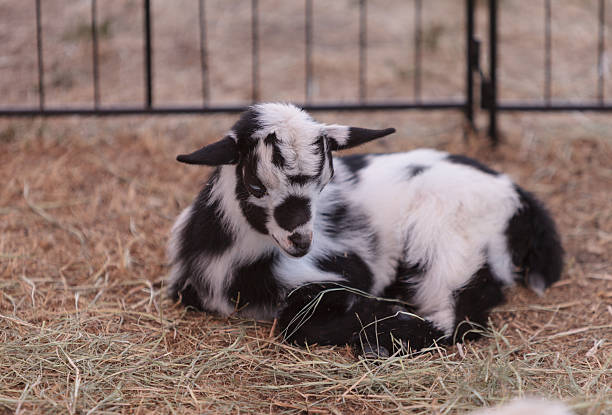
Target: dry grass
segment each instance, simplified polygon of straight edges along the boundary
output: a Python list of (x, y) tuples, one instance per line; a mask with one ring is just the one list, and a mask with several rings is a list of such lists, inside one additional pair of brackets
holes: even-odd
[[(383, 113), (372, 114), (317, 114), (318, 120), (373, 127), (395, 126), (399, 133), (358, 150), (389, 152), (427, 146), (473, 155), (502, 170), (546, 201), (558, 222), (567, 254), (565, 277), (541, 298), (520, 287), (508, 290), (508, 302), (492, 314), (490, 332), (484, 340), (412, 357), (370, 362), (354, 356), (345, 348), (313, 347), (307, 350), (280, 343), (271, 323), (228, 319), (188, 312), (164, 298), (165, 252), (168, 231), (175, 216), (193, 197), (208, 171), (175, 163), (174, 156), (219, 137), (235, 118), (230, 116), (110, 119), (0, 120), (0, 320), (0, 413), (152, 413), (250, 412), (377, 413), (385, 411), (430, 414), (455, 413), (535, 393), (564, 400), (582, 415), (612, 414), (612, 196), (612, 120), (604, 115), (502, 116), (505, 143), (494, 152), (476, 134), (465, 144), (460, 114)], [(52, 104), (91, 102), (91, 44), (83, 34), (88, 18), (88, 2), (78, 2), (67, 8), (56, 0), (43, 1), (48, 100)], [(156, 1), (156, 96), (160, 103), (198, 103), (197, 30), (190, 28), (196, 12), (192, 1), (182, 1), (179, 7)], [(411, 6), (402, 1), (388, 0), (379, 9), (370, 1), (369, 97), (403, 97), (412, 95)], [(131, 17), (140, 2), (107, 0), (99, 15), (107, 30), (101, 39), (102, 103), (139, 103), (142, 98), (140, 21)], [(346, 43), (357, 40), (354, 0), (334, 2), (327, 14), (315, 1), (315, 100), (356, 97), (357, 51)], [(303, 67), (300, 59), (303, 17), (284, 1), (260, 0), (262, 11), (274, 10), (280, 19), (262, 20), (262, 90), (265, 99), (303, 100)], [(504, 98), (541, 97), (541, 73), (526, 70), (540, 67), (541, 10), (508, 0), (501, 2), (502, 73), (501, 93)], [(455, 17), (463, 15), (462, 1), (423, 2), (425, 49), (423, 97), (438, 98), (462, 94), (462, 26)], [(211, 63), (212, 100), (220, 104), (249, 98), (249, 66), (236, 64), (248, 43), (247, 7), (242, 13), (226, 1), (210, 0), (210, 44), (218, 59)], [(34, 39), (29, 20), (33, 15), (33, 4), (0, 0), (0, 14), (13, 24), (0, 26), (3, 51), (0, 60), (2, 104), (36, 104)], [(593, 0), (556, 8), (554, 46), (571, 40), (587, 46), (559, 48), (552, 57), (561, 65), (553, 75), (555, 96), (594, 96), (591, 29)], [(406, 19), (387, 19), (391, 8)], [(409, 40), (398, 52), (397, 41)]]

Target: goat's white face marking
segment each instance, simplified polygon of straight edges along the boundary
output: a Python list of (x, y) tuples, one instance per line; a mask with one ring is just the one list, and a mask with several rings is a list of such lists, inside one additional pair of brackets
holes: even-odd
[[(306, 113), (292, 106), (268, 104), (257, 115), (256, 122), (257, 128), (251, 129), (252, 133), (245, 141), (249, 144), (242, 146), (241, 160), (238, 167), (238, 196), (242, 201), (242, 209), (250, 223), (261, 232), (268, 233), (283, 251), (292, 256), (302, 256), (308, 253), (313, 237), (313, 221), (319, 194), (333, 176), (333, 168), (331, 154), (325, 133), (325, 126), (316, 122)], [(240, 137), (240, 132), (236, 130), (235, 135)]]

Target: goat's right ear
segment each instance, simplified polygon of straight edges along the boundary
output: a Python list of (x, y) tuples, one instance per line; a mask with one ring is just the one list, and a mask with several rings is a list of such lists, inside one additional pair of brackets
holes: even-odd
[(198, 150), (192, 153), (177, 156), (177, 160), (184, 163), (191, 164), (214, 166), (229, 164), (235, 164), (238, 162), (239, 156), (238, 146), (236, 142), (229, 134), (219, 141), (205, 146)]
[(351, 148), (378, 138), (386, 136), (395, 132), (395, 128), (389, 128), (381, 130), (375, 130), (363, 128), (338, 125), (327, 125), (325, 128), (325, 132), (329, 140), (331, 150), (334, 151)]

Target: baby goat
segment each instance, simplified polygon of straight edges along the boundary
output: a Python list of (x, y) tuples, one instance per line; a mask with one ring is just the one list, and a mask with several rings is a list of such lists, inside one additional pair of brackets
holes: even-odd
[(184, 163), (218, 166), (193, 203), (182, 212), (172, 228), (168, 254), (171, 262), (170, 293), (186, 305), (224, 315), (237, 314), (259, 319), (277, 318), (286, 339), (302, 344), (351, 344), (359, 350), (385, 354), (400, 349), (420, 350), (436, 342), (448, 343), (478, 336), (478, 328), (486, 325), (490, 309), (503, 301), (502, 286), (521, 280), (539, 294), (560, 277), (562, 266), (562, 250), (555, 226), (547, 211), (533, 196), (513, 183), (509, 178), (469, 158), (432, 150), (418, 150), (405, 153), (357, 155), (335, 158), (331, 154), (394, 133), (394, 129), (375, 130), (317, 123), (304, 111), (292, 105), (271, 103), (250, 106), (223, 139), (177, 159)]

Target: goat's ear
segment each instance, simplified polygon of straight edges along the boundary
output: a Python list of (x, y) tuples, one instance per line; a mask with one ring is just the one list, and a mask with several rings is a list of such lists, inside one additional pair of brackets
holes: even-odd
[(239, 156), (238, 146), (235, 140), (230, 136), (226, 136), (222, 139), (214, 143), (207, 145), (192, 153), (177, 156), (177, 160), (182, 163), (214, 166), (229, 164), (235, 164), (238, 162)]
[(325, 127), (325, 132), (329, 140), (331, 150), (339, 150), (351, 148), (378, 138), (386, 136), (395, 132), (395, 128), (389, 128), (381, 130), (375, 130), (362, 128), (337, 125), (329, 125)]

